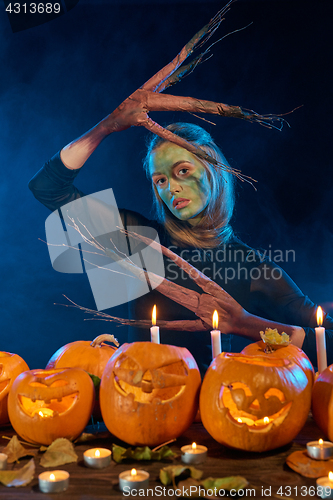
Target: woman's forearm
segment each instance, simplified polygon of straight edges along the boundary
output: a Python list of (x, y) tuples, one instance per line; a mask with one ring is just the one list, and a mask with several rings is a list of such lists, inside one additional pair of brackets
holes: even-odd
[(61, 150), (60, 155), (63, 164), (68, 168), (74, 170), (81, 168), (90, 156), (95, 150), (107, 135), (108, 135), (112, 132), (104, 126), (104, 120), (103, 120), (83, 135), (70, 143)]
[(268, 320), (251, 314), (244, 311), (244, 313), (237, 323), (234, 334), (246, 337), (254, 341), (257, 341), (261, 339), (260, 335), (260, 331), (265, 331), (266, 328), (276, 328), (280, 334), (284, 332), (288, 334), (292, 343), (293, 344), (301, 348), (305, 337), (305, 333), (304, 329), (298, 326), (284, 324)]

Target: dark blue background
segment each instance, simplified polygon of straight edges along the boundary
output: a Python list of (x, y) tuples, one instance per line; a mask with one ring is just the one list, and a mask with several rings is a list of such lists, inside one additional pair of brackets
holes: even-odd
[[(44, 224), (49, 212), (34, 199), (27, 187), (28, 180), (55, 152), (99, 121), (162, 66), (170, 61), (181, 48), (225, 3), (218, 1), (110, 1), (82, 0), (70, 12), (48, 23), (13, 34), (4, 10), (0, 15), (0, 40), (1, 186), (1, 349), (21, 354), (32, 368), (43, 367), (56, 349), (67, 342), (79, 339), (91, 339), (99, 333), (110, 332), (122, 337), (121, 330), (110, 323), (84, 320), (84, 313), (53, 304), (64, 303), (63, 293), (81, 305), (95, 308), (86, 276), (59, 274), (52, 269), (46, 245), (38, 239), (45, 239)], [(332, 311), (332, 230), (331, 209), (333, 193), (331, 140), (332, 106), (331, 74), (332, 52), (331, 21), (333, 12), (331, 0), (303, 1), (294, 0), (238, 1), (233, 5), (219, 31), (219, 36), (254, 22), (249, 28), (227, 38), (214, 47), (214, 56), (169, 92), (238, 105), (264, 113), (285, 113), (300, 105), (304, 106), (288, 117), (291, 128), (286, 127), (280, 132), (229, 118), (215, 118), (216, 126), (207, 125), (232, 165), (258, 180), (257, 192), (246, 184), (238, 184), (238, 198), (233, 227), (246, 243), (261, 249), (295, 249), (296, 262), (281, 263), (304, 292), (328, 311)], [(150, 189), (141, 167), (146, 130), (135, 128), (109, 137), (92, 156), (76, 182), (79, 187), (88, 193), (112, 187), (119, 205), (148, 215), (151, 206)], [(152, 118), (163, 124), (173, 121), (187, 120), (205, 124), (192, 116), (173, 113), (153, 113)]]

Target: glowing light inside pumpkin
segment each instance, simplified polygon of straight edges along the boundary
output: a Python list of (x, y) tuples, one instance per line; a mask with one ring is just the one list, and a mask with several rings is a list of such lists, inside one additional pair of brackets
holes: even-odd
[(213, 317), (213, 322), (212, 320), (213, 325), (213, 329), (216, 330), (218, 329), (218, 325), (219, 319), (217, 310), (214, 310)]
[(100, 451), (98, 448), (95, 452), (95, 457), (98, 458), (99, 458), (101, 454), (100, 455)]
[(50, 482), (51, 481), (55, 481), (56, 479), (54, 474), (52, 472), (49, 477)]
[(263, 422), (265, 423), (263, 424), (268, 424), (270, 420), (269, 417), (264, 417)]
[(333, 482), (333, 472), (329, 472), (328, 477), (329, 481), (332, 482)]
[(318, 306), (317, 311), (317, 322), (318, 326), (321, 326), (323, 322), (323, 312), (321, 306)]
[(197, 446), (195, 442), (193, 442), (192, 445), (192, 450), (196, 450), (197, 448)]
[(48, 408), (42, 408), (38, 409), (38, 408), (33, 411), (32, 416), (33, 416), (37, 414), (42, 418), (55, 416), (54, 415), (54, 411), (52, 409)]
[(156, 305), (154, 305), (152, 312), (152, 325), (155, 326), (156, 326), (156, 315), (157, 317), (156, 310)]
[(134, 477), (137, 475), (137, 472), (135, 468), (134, 467), (131, 471), (131, 476)]

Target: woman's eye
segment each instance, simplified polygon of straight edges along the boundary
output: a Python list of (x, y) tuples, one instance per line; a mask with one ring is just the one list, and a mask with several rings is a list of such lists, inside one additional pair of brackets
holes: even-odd
[(155, 180), (155, 184), (158, 185), (156, 186), (164, 184), (166, 180), (166, 178), (157, 178), (159, 179)]
[(187, 168), (182, 168), (178, 171), (178, 175), (184, 176), (185, 175), (189, 172), (189, 169)]

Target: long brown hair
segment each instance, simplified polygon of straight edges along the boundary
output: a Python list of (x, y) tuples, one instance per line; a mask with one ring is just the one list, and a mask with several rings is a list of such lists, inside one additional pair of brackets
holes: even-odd
[[(173, 243), (182, 247), (190, 246), (198, 248), (213, 248), (229, 241), (233, 234), (230, 222), (233, 212), (235, 200), (234, 191), (234, 176), (217, 166), (204, 161), (200, 160), (206, 171), (211, 188), (211, 195), (209, 203), (199, 224), (192, 226), (186, 221), (180, 221), (171, 213), (159, 196), (156, 186), (152, 183), (154, 194), (154, 207), (158, 221), (163, 224), (170, 235)], [(166, 128), (175, 134), (198, 146), (220, 163), (229, 166), (222, 152), (215, 143), (209, 133), (200, 126), (188, 123), (172, 123)], [(150, 139), (147, 146), (147, 152), (144, 162), (144, 166), (148, 177), (151, 181), (149, 169), (149, 159), (152, 151), (160, 146), (165, 140), (154, 134)]]

